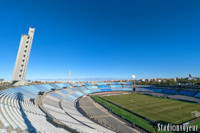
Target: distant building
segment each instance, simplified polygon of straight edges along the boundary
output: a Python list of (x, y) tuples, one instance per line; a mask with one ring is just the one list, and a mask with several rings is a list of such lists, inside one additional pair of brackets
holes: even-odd
[(151, 82), (151, 79), (147, 79), (148, 82)]
[(17, 56), (16, 60), (13, 74), (12, 79), (12, 84), (17, 85), (24, 85), (25, 83), (25, 77), (28, 63), (31, 50), (33, 38), (34, 36), (35, 28), (31, 28), (30, 26), (29, 31), (27, 35), (23, 35), (22, 34), (20, 43)]
[(198, 77), (193, 77), (192, 74), (189, 74), (188, 80), (199, 80), (200, 78)]
[(152, 80), (156, 82), (157, 80), (157, 79), (156, 77), (155, 79)]
[(2, 78), (0, 78), (0, 84), (5, 80)]

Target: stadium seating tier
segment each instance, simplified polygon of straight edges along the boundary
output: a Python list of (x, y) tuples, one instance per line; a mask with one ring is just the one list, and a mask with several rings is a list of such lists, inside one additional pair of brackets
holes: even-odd
[[(126, 82), (122, 83), (116, 82), (110, 82), (109, 84), (104, 82), (100, 82), (96, 83), (85, 83), (82, 85), (78, 83), (69, 84), (67, 83), (45, 84), (28, 86), (18, 87), (1, 91), (0, 92), (0, 120), (2, 124), (2, 127), (0, 127), (0, 132), (3, 131), (7, 132), (16, 131), (20, 132), (27, 131), (43, 132), (50, 133), (57, 132), (61, 133), (70, 132), (62, 128), (59, 128), (47, 121), (46, 114), (40, 109), (38, 105), (35, 105), (33, 101), (36, 101), (39, 92), (48, 92), (42, 100), (42, 104), (45, 109), (51, 116), (70, 128), (79, 132), (113, 132), (110, 130), (102, 127), (86, 118), (77, 110), (74, 104), (77, 99), (83, 96), (88, 94), (101, 92), (120, 91), (132, 91), (132, 82)], [(200, 98), (200, 92), (194, 91), (167, 89), (144, 88), (136, 88), (136, 93), (141, 91), (146, 92), (151, 92), (168, 94), (173, 95), (180, 95), (191, 96), (195, 97)], [(50, 90), (55, 89), (55, 92)]]

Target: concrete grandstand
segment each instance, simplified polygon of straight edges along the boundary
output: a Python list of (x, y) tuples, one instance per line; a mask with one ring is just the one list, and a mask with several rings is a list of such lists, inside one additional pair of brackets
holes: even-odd
[[(98, 105), (87, 96), (90, 95), (95, 94), (118, 93), (132, 93), (132, 82), (98, 82), (94, 83), (65, 83), (45, 84), (26, 86), (7, 89), (0, 91), (1, 106), (0, 117), (0, 132), (10, 132), (14, 133), (19, 132), (44, 132), (48, 133), (63, 132), (92, 132), (90, 133), (99, 132), (140, 132), (145, 132), (147, 131), (137, 128), (132, 128), (127, 122), (120, 120)], [(193, 102), (197, 101), (200, 96), (200, 92), (192, 90), (159, 89), (154, 86), (136, 86), (136, 92), (146, 94), (171, 97), (180, 96), (176, 99), (180, 99), (181, 95), (186, 100), (184, 97), (191, 98)], [(44, 94), (40, 96), (39, 93), (44, 91)]]
[[(49, 132), (47, 133), (54, 132), (114, 132), (113, 131), (94, 122), (90, 120), (81, 114), (76, 108), (74, 104), (77, 99), (82, 96), (87, 94), (108, 91), (131, 91), (131, 88), (124, 88), (120, 86), (122, 88), (110, 88), (110, 86), (103, 82), (101, 82), (96, 85), (87, 83), (83, 84), (74, 83), (70, 85), (66, 83), (58, 84), (47, 84), (27, 86), (19, 87), (3, 90), (0, 92), (1, 104), (0, 118), (1, 124), (1, 132)], [(45, 92), (45, 95), (39, 97), (38, 94), (40, 92)], [(52, 117), (52, 120), (49, 120), (49, 117)], [(52, 91), (53, 87), (56, 91)]]

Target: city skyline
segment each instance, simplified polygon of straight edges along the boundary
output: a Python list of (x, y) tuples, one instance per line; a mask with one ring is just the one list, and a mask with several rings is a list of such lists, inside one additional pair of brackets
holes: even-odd
[(200, 2), (196, 0), (192, 1), (183, 1), (177, 0), (173, 1), (162, 1), (154, 0), (150, 2), (146, 0), (142, 1), (92, 1), (89, 0), (85, 1), (48, 1), (50, 2), (31, 1), (19, 3), (13, 1), (9, 2), (3, 1), (0, 6), (0, 13), (2, 17), (0, 24), (0, 43), (1, 47), (0, 52), (1, 59), (0, 68), (0, 78), (5, 78), (5, 80), (11, 80), (13, 70), (18, 49), (21, 35), (26, 33), (30, 25), (37, 29), (34, 39), (27, 72), (26, 79), (34, 80), (43, 79), (68, 79), (68, 71), (72, 71), (71, 79), (84, 79), (95, 78), (104, 79), (111, 78), (120, 79), (127, 78), (131, 79), (131, 75), (135, 74), (137, 79), (148, 78), (156, 78), (187, 77), (190, 73), (196, 77), (200, 76), (199, 68), (200, 62), (199, 63), (200, 54), (199, 50), (200, 46), (200, 24), (200, 10), (199, 8)]

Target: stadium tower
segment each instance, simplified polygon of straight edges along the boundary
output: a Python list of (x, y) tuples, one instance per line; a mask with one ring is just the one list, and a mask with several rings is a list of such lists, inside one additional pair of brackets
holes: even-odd
[(33, 38), (34, 36), (35, 28), (33, 28), (29, 27), (29, 30), (28, 35), (23, 35), (22, 34), (20, 43), (17, 56), (16, 60), (13, 74), (12, 79), (12, 84), (15, 85), (25, 85), (26, 81), (25, 83), (25, 77), (28, 63), (31, 49), (32, 45)]

